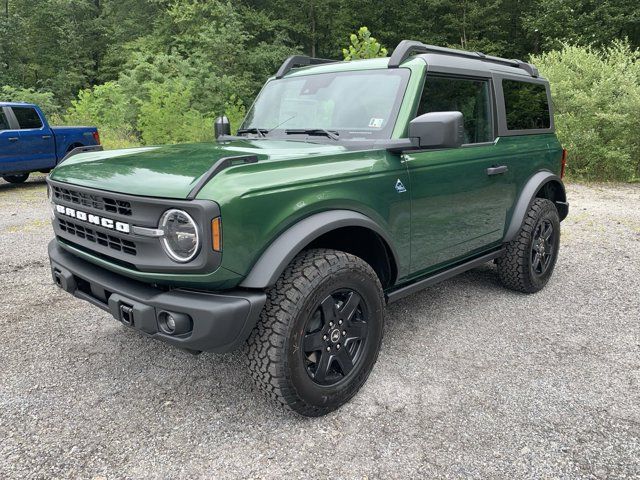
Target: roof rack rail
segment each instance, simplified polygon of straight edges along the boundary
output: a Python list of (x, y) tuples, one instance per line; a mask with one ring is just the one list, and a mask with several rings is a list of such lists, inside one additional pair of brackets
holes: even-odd
[(422, 42), (407, 40), (403, 40), (398, 45), (390, 57), (388, 65), (389, 68), (398, 68), (400, 64), (413, 54), (426, 53), (431, 53), (456, 56), (477, 59), (488, 62), (519, 68), (527, 72), (531, 77), (539, 77), (538, 69), (533, 65), (520, 60), (512, 59), (511, 60), (493, 56), (488, 56), (481, 52), (473, 52), (442, 47), (423, 44)]
[(311, 57), (302, 55), (295, 55), (287, 58), (283, 63), (276, 74), (276, 78), (279, 79), (283, 77), (293, 68), (297, 67), (321, 64), (340, 62), (336, 60), (316, 58)]

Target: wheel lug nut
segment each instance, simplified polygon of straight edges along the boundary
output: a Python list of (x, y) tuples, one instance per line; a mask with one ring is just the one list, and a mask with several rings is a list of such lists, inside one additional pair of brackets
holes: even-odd
[(332, 349), (328, 346), (327, 348), (326, 346), (326, 350), (329, 351)]
[(328, 339), (327, 335), (324, 335), (323, 337), (323, 341), (324, 339), (325, 341)]
[(342, 346), (338, 343), (336, 346), (337, 349), (340, 349), (341, 347)]
[(346, 336), (346, 332), (344, 329), (342, 332), (343, 337), (344, 336)]
[(331, 326), (332, 328), (334, 324), (331, 320), (329, 323), (330, 328)]
[(344, 320), (339, 320), (338, 324), (341, 325), (342, 325), (343, 321)]

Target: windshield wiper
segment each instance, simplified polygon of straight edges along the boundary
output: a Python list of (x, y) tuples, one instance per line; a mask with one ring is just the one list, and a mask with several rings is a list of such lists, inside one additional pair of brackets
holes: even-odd
[(257, 128), (253, 127), (251, 128), (239, 129), (237, 132), (239, 135), (248, 133), (251, 134), (257, 134), (262, 138), (266, 137), (265, 136), (269, 131), (268, 129), (264, 128)]
[(339, 140), (339, 133), (335, 131), (331, 131), (323, 128), (315, 128), (313, 129), (289, 129), (285, 130), (285, 134), (297, 134), (320, 135), (324, 135), (333, 140)]

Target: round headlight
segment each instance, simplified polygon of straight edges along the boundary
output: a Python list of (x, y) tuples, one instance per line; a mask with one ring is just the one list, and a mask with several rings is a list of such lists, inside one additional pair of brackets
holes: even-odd
[(159, 227), (164, 233), (161, 241), (164, 249), (167, 254), (172, 260), (182, 263), (190, 261), (197, 255), (200, 245), (200, 240), (197, 225), (190, 215), (181, 210), (172, 209), (165, 212), (161, 218)]

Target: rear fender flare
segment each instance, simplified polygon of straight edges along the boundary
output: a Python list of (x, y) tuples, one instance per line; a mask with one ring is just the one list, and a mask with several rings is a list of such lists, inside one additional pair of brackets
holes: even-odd
[(301, 220), (286, 230), (276, 238), (262, 254), (240, 285), (242, 288), (262, 289), (273, 286), (295, 256), (314, 240), (326, 233), (344, 227), (362, 227), (370, 229), (381, 237), (388, 246), (394, 261), (398, 266), (398, 255), (388, 234), (372, 219), (358, 212), (347, 210), (332, 210), (314, 214)]
[(547, 183), (554, 182), (560, 185), (562, 199), (556, 200), (556, 204), (561, 203), (566, 207), (566, 193), (561, 179), (556, 175), (547, 171), (543, 171), (535, 174), (529, 179), (522, 190), (514, 208), (510, 223), (507, 229), (503, 240), (505, 243), (513, 240), (516, 236), (521, 227), (527, 213), (538, 193)]

